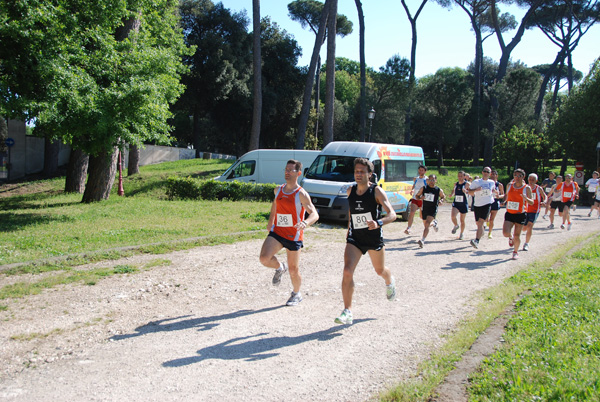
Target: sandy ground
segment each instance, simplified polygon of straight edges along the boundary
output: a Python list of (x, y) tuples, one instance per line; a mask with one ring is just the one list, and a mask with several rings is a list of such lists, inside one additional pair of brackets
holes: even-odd
[[(588, 208), (580, 208), (574, 213), (572, 230), (545, 230), (548, 222), (539, 218), (528, 253), (522, 251), (520, 260), (510, 261), (511, 251), (501, 233), (504, 210), (498, 214), (493, 240), (482, 239), (479, 250), (468, 245), (476, 230), (472, 215), (468, 214), (466, 240), (460, 241), (450, 231), (449, 206), (442, 207), (438, 216), (440, 232), (431, 232), (423, 250), (415, 242), (421, 235), (422, 223), (417, 221), (411, 237), (403, 234), (407, 223), (398, 221), (384, 228), (387, 248), (386, 260), (397, 281), (397, 298), (392, 302), (386, 301), (384, 281), (374, 273), (368, 255), (362, 258), (355, 275), (354, 324), (349, 326), (334, 325), (334, 319), (342, 310), (341, 282), (346, 230), (324, 224), (307, 230), (301, 260), (303, 302), (297, 307), (284, 306), (292, 288), (288, 274), (279, 287), (271, 286), (272, 271), (260, 265), (258, 255), (262, 240), (200, 248), (158, 256), (138, 256), (88, 267), (132, 264), (140, 268), (155, 260), (169, 260), (171, 265), (142, 269), (139, 273), (112, 276), (93, 285), (72, 285), (57, 287), (23, 299), (1, 301), (8, 309), (0, 312), (0, 400), (17, 401), (147, 401), (151, 400), (238, 401), (366, 401), (396, 382), (415, 374), (417, 367), (472, 310), (479, 292), (498, 283), (572, 238), (600, 232), (600, 220), (587, 217)], [(40, 277), (0, 277), (1, 283), (39, 279)]]

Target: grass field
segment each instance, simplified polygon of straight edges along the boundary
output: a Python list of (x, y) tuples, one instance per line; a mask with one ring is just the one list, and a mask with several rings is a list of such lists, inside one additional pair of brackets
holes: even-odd
[(102, 259), (116, 257), (124, 253), (118, 251), (106, 252), (125, 247), (143, 247), (143, 252), (152, 252), (152, 248), (162, 251), (197, 245), (200, 237), (207, 243), (230, 242), (238, 240), (240, 235), (233, 234), (244, 233), (244, 238), (264, 235), (270, 204), (262, 202), (194, 201), (166, 200), (165, 183), (168, 177), (176, 175), (211, 178), (225, 170), (230, 163), (222, 161), (197, 159), (142, 167), (140, 174), (124, 179), (125, 197), (116, 196), (116, 188), (108, 201), (89, 204), (81, 203), (81, 194), (63, 194), (64, 178), (23, 184), (19, 190), (23, 195), (0, 198), (0, 265), (36, 261), (57, 257), (86, 253), (88, 261), (94, 259), (94, 253), (103, 253), (95, 257)]

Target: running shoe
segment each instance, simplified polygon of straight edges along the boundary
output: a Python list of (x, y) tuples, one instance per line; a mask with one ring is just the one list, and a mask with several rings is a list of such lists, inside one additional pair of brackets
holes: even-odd
[(591, 217), (592, 215), (592, 213), (591, 210), (589, 214), (588, 212), (588, 217)]
[(565, 225), (563, 224), (561, 224), (560, 228), (563, 229), (565, 229)]
[(479, 241), (476, 239), (472, 239), (470, 242), (471, 246), (477, 249), (478, 247)]
[(527, 243), (525, 243), (523, 247), (523, 251), (528, 251), (529, 249), (529, 244)]
[(519, 256), (517, 252), (513, 252), (512, 257), (513, 260), (517, 260), (519, 257)]
[(458, 240), (463, 240), (464, 239), (464, 235), (461, 233), (459, 236)]
[(509, 247), (513, 247), (514, 245), (514, 241), (512, 237), (509, 237), (508, 243), (509, 245)]
[(424, 243), (423, 240), (419, 239), (417, 242), (420, 248), (423, 248), (424, 247)]
[(488, 239), (492, 239), (493, 237), (491, 232), (489, 233), (488, 234)]
[(567, 230), (569, 230), (570, 232), (572, 225), (573, 224), (569, 222), (567, 226)]
[(552, 224), (551, 224), (546, 228), (550, 229), (554, 229), (554, 225)]
[(543, 215), (543, 219), (546, 220), (548, 219), (548, 215)]
[(300, 292), (296, 293), (292, 291), (291, 294), (291, 296), (286, 303), (287, 306), (295, 306), (299, 304), (303, 299), (301, 294)]
[(410, 228), (406, 228), (408, 229), (405, 229), (404, 233), (408, 235), (411, 233), (411, 229)]
[(433, 230), (434, 228), (435, 232), (438, 232), (439, 228), (438, 229), (438, 224), (437, 220), (434, 220), (433, 223)]
[(452, 230), (451, 233), (454, 234), (456, 233), (459, 228), (459, 225), (455, 225)]
[(288, 267), (287, 263), (283, 263), (281, 267), (276, 270), (272, 280), (272, 285), (277, 286), (281, 283), (281, 279), (284, 273), (288, 271)]
[(347, 309), (344, 309), (339, 317), (335, 318), (334, 322), (340, 324), (345, 324), (349, 325), (352, 324), (353, 320), (351, 311)]
[(394, 301), (396, 294), (395, 279), (392, 275), (391, 282), (389, 285), (386, 285), (386, 293), (387, 299), (390, 301)]

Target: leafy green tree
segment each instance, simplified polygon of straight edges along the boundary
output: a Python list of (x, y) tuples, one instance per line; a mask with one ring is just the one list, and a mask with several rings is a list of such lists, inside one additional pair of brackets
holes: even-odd
[(457, 143), (462, 134), (465, 118), (472, 105), (472, 75), (461, 68), (444, 68), (439, 70), (433, 75), (427, 76), (420, 79), (416, 89), (415, 114), (415, 130), (422, 139), (424, 143), (428, 144), (435, 149), (438, 161), (438, 167), (443, 167), (444, 153)]
[[(117, 2), (109, 0), (101, 0), (82, 6), (79, 0), (32, 1), (0, 2), (0, 14), (5, 22), (0, 28), (0, 38), (4, 49), (0, 55), (2, 62), (1, 83), (5, 97), (3, 106), (10, 114), (36, 118), (36, 130), (44, 133), (52, 140), (59, 139), (91, 155), (88, 181), (83, 198), (84, 203), (108, 198), (114, 180), (116, 147), (125, 143), (140, 145), (145, 141), (168, 142), (170, 128), (166, 121), (170, 116), (169, 105), (175, 101), (183, 89), (179, 81), (180, 75), (184, 70), (180, 60), (186, 52), (176, 14), (176, 4), (171, 0), (135, 0)], [(4, 44), (10, 44), (9, 49), (4, 48)]]
[[(189, 46), (195, 46), (195, 53), (184, 58), (184, 63), (189, 66), (190, 72), (184, 76), (182, 80), (186, 87), (185, 91), (176, 105), (176, 110), (185, 116), (191, 116), (192, 132), (192, 141), (198, 156), (201, 149), (223, 149), (222, 145), (230, 140), (228, 134), (235, 136), (233, 132), (227, 132), (219, 137), (215, 120), (216, 112), (215, 108), (232, 97), (245, 97), (244, 101), (238, 101), (234, 103), (253, 102), (250, 87), (252, 68), (252, 37), (247, 30), (249, 20), (245, 13), (232, 13), (220, 3), (215, 4), (210, 0), (182, 0), (179, 10), (185, 42)], [(246, 129), (247, 123), (239, 120), (240, 115), (236, 112), (225, 118), (238, 123), (241, 128)], [(240, 147), (243, 143), (230, 141), (230, 149)], [(244, 150), (248, 145), (247, 139), (243, 144)]]
[(514, 125), (510, 130), (504, 131), (499, 135), (495, 147), (495, 161), (496, 166), (502, 166), (506, 168), (508, 173), (513, 168), (517, 166), (523, 169), (527, 172), (539, 172), (541, 161), (548, 159), (548, 155), (554, 151), (556, 147), (547, 137), (544, 133), (536, 132), (534, 128), (520, 128)]
[(590, 72), (580, 85), (574, 88), (562, 104), (548, 127), (548, 134), (551, 140), (559, 144), (569, 158), (583, 162), (588, 171), (599, 169), (597, 158), (596, 146), (600, 138), (600, 91), (600, 59), (597, 59)]
[(541, 83), (541, 78), (538, 73), (528, 68), (522, 67), (510, 70), (507, 74), (503, 81), (496, 86), (495, 91), (499, 101), (498, 119), (497, 124), (498, 130), (503, 131), (509, 131), (511, 127), (516, 126), (528, 130), (536, 127), (535, 105), (539, 87)]

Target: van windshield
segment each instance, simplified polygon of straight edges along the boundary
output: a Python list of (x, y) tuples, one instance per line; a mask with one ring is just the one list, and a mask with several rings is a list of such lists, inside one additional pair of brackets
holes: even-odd
[(305, 177), (308, 179), (314, 179), (326, 181), (349, 182), (354, 182), (354, 167), (353, 165), (355, 157), (345, 156), (339, 156), (319, 155), (311, 165)]

